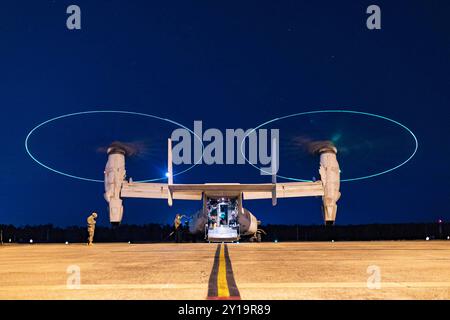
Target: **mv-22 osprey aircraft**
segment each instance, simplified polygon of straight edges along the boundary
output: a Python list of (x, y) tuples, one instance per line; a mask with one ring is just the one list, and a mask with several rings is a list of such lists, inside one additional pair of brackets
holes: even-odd
[(336, 202), (340, 199), (340, 168), (336, 157), (337, 149), (331, 145), (327, 145), (317, 150), (317, 153), (320, 157), (320, 181), (312, 182), (295, 182), (277, 183), (276, 174), (272, 174), (272, 183), (256, 184), (225, 183), (185, 184), (174, 184), (173, 179), (172, 156), (172, 141), (168, 138), (168, 183), (154, 183), (134, 182), (126, 179), (125, 160), (127, 153), (126, 149), (114, 143), (107, 149), (108, 159), (105, 170), (105, 191), (104, 196), (109, 205), (109, 212), (110, 222), (114, 225), (120, 224), (123, 216), (122, 198), (131, 198), (166, 199), (171, 207), (174, 199), (203, 201), (203, 207), (195, 214), (189, 222), (189, 232), (193, 234), (204, 233), (206, 242), (232, 242), (237, 241), (243, 236), (256, 237), (258, 228), (258, 220), (251, 212), (243, 207), (243, 200), (272, 199), (272, 205), (277, 205), (277, 198), (283, 198), (317, 196), (322, 196), (323, 203), (322, 208), (325, 224), (330, 225), (334, 224), (337, 210)]

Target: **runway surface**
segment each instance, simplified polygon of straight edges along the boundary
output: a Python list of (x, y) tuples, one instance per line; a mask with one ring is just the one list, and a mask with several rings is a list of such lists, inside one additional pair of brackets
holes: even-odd
[(356, 242), (264, 243), (258, 244), (246, 243), (222, 245), (201, 243), (191, 244), (97, 244), (92, 247), (80, 244), (60, 244), (6, 245), (0, 246), (0, 299), (317, 299), (450, 299), (450, 241), (394, 241), (390, 242)]

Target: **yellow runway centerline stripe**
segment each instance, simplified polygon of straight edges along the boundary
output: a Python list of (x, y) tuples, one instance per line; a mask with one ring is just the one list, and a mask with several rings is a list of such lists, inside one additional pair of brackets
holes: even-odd
[(225, 254), (224, 245), (222, 245), (220, 249), (219, 263), (218, 274), (217, 282), (218, 288), (218, 297), (228, 297), (230, 296), (226, 274), (226, 267)]
[(227, 245), (222, 243), (218, 245), (215, 254), (214, 261), (209, 281), (207, 298), (212, 300), (221, 299), (231, 299), (236, 300), (240, 299), (240, 294), (235, 281), (232, 267), (228, 249)]

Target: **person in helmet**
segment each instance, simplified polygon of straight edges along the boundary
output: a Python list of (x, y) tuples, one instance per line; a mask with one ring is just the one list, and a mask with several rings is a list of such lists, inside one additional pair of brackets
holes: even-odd
[(183, 230), (181, 218), (185, 217), (184, 215), (176, 214), (174, 221), (174, 228), (175, 240), (177, 243), (182, 242), (182, 236)]
[(95, 226), (96, 222), (97, 214), (96, 212), (93, 212), (87, 219), (88, 240), (88, 244), (90, 247), (93, 243), (94, 236), (95, 230)]

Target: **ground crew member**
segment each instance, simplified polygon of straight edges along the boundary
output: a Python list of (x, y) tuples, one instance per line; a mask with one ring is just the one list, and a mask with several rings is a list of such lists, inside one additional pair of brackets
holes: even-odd
[(95, 212), (93, 212), (87, 219), (88, 240), (88, 244), (90, 247), (93, 243), (95, 228), (96, 220), (95, 220), (97, 217), (97, 213)]
[(178, 214), (177, 214), (174, 220), (174, 226), (175, 240), (177, 243), (182, 242), (182, 224), (181, 219), (186, 216)]

